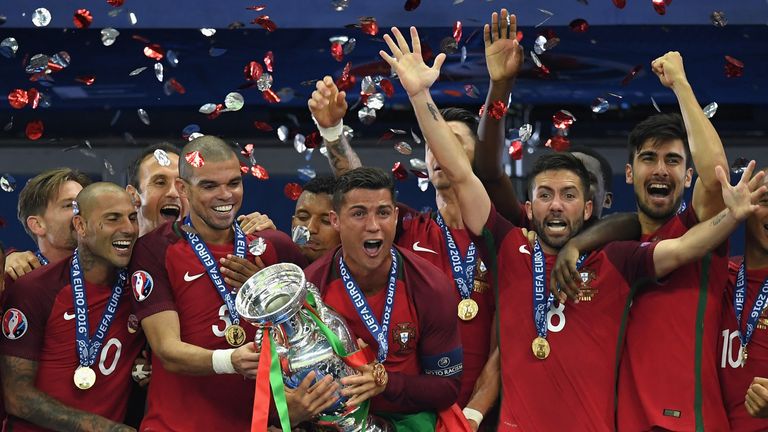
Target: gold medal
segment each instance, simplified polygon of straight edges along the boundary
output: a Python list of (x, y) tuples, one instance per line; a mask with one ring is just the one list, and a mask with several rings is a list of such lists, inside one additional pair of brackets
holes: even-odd
[(244, 344), (246, 338), (246, 334), (244, 328), (236, 324), (232, 324), (226, 328), (225, 333), (225, 338), (228, 344), (234, 347), (238, 347)]
[(740, 360), (740, 367), (744, 367), (748, 356), (747, 351), (747, 347), (742, 345), (740, 348), (740, 356), (739, 354)]
[(532, 350), (534, 355), (537, 359), (542, 360), (546, 359), (549, 355), (551, 350), (550, 346), (548, 342), (545, 338), (539, 336), (534, 339), (532, 343)]
[(96, 374), (94, 370), (89, 367), (83, 366), (81, 365), (75, 370), (73, 379), (76, 387), (82, 390), (87, 390), (91, 388), (95, 383), (96, 379)]
[(465, 321), (469, 321), (473, 319), (478, 315), (479, 307), (476, 301), (470, 298), (468, 298), (460, 301), (458, 305), (458, 316), (461, 320)]

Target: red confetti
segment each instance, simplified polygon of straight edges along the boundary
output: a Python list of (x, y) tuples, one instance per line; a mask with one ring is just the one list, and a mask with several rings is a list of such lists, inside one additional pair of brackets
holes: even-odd
[[(493, 102), (489, 110), (488, 111), (488, 115), (494, 119), (499, 120), (505, 115), (507, 111), (507, 106), (502, 100), (498, 100)], [(486, 109), (485, 105), (480, 107), (479, 116), (482, 117)]]
[(570, 22), (569, 26), (572, 31), (578, 33), (584, 33), (589, 29), (589, 25), (587, 21), (583, 19), (579, 18), (574, 20)]
[(725, 58), (725, 74), (727, 78), (731, 78), (740, 77), (743, 75), (743, 71), (744, 65), (741, 61), (730, 56), (726, 55)]
[(272, 126), (265, 122), (259, 121), (254, 121), (254, 127), (260, 131), (269, 132), (273, 131), (274, 129)]
[(461, 21), (456, 21), (453, 28), (453, 37), (458, 45), (462, 36), (463, 27)]
[(257, 5), (253, 6), (249, 6), (245, 8), (248, 10), (259, 11), (266, 9), (266, 5)]
[(514, 160), (521, 160), (523, 157), (523, 146), (521, 141), (517, 140), (516, 140), (511, 143), (509, 150), (509, 153), (510, 157)]
[(254, 144), (250, 143), (244, 146), (243, 150), (241, 150), (241, 154), (243, 154), (246, 158), (250, 158), (254, 148)]
[(540, 68), (539, 67), (540, 76), (544, 77), (550, 74), (550, 70), (549, 69), (546, 65), (542, 64)]
[(17, 109), (21, 109), (25, 107), (29, 103), (29, 99), (27, 91), (20, 89), (13, 89), (8, 95), (8, 99), (9, 103), (13, 108)]
[(0, 228), (5, 228), (6, 226), (6, 221), (5, 219), (0, 217)]
[(257, 81), (261, 77), (263, 73), (263, 69), (260, 63), (256, 61), (251, 61), (244, 67), (244, 75), (246, 80), (251, 81)]
[(217, 104), (216, 107), (213, 112), (209, 113), (206, 117), (210, 120), (213, 120), (219, 117), (223, 108), (223, 104)]
[(421, 171), (413, 169), (411, 169), (410, 172), (414, 174), (416, 177), (421, 178), (428, 178), (428, 173)]
[(617, 8), (622, 9), (626, 6), (626, 0), (612, 0), (613, 3)]
[(394, 86), (393, 85), (390, 80), (386, 79), (382, 79), (379, 84), (379, 85), (382, 90), (386, 95), (389, 98), (393, 97), (395, 90)]
[(622, 86), (625, 86), (629, 84), (643, 68), (643, 66), (641, 65), (636, 65), (633, 69), (628, 72), (628, 73), (623, 79), (621, 83)]
[(170, 88), (174, 91), (180, 94), (185, 94), (186, 90), (184, 86), (174, 78), (170, 78), (167, 83)]
[(131, 36), (131, 38), (145, 44), (149, 44), (150, 42), (150, 40), (143, 36), (134, 34), (134, 35)]
[(308, 148), (316, 148), (320, 146), (322, 142), (322, 138), (316, 130), (305, 136), (305, 146)]
[(268, 15), (261, 15), (250, 22), (253, 24), (257, 24), (259, 25), (268, 31), (271, 32), (275, 31), (277, 28), (276, 24), (270, 19)]
[(157, 61), (161, 61), (165, 55), (165, 51), (160, 45), (156, 44), (148, 44), (143, 51), (145, 56), (149, 58), (153, 59)]
[(74, 13), (73, 20), (74, 26), (79, 29), (87, 28), (92, 24), (93, 18), (89, 10), (85, 9), (79, 9)]
[(379, 28), (376, 19), (372, 17), (366, 17), (360, 19), (360, 24), (362, 32), (369, 35), (374, 36), (378, 35)]
[(270, 103), (278, 103), (282, 100), (281, 99), (271, 88), (262, 92), (264, 99)]
[(75, 78), (75, 81), (80, 82), (88, 86), (92, 85), (95, 81), (95, 76), (93, 75), (87, 75), (83, 76), (79, 76)]
[(33, 109), (37, 109), (41, 98), (40, 94), (36, 88), (32, 88), (26, 93), (28, 94), (29, 104), (31, 105)]
[(339, 91), (344, 91), (348, 90), (353, 87), (356, 80), (354, 76), (350, 74), (351, 66), (351, 62), (348, 62), (345, 66), (339, 79), (335, 83)]
[(25, 133), (27, 138), (31, 140), (36, 140), (42, 137), (44, 130), (44, 123), (40, 120), (35, 120), (29, 122), (26, 126)]
[(273, 70), (274, 60), (274, 56), (272, 51), (268, 51), (265, 55), (263, 60), (267, 71), (271, 73)]
[(404, 7), (405, 11), (412, 11), (416, 9), (420, 5), (421, 1), (422, 0), (406, 0)]
[(124, 2), (124, 0), (107, 0), (107, 3), (112, 6), (115, 7), (119, 7), (123, 6)]
[(523, 32), (519, 30), (518, 30), (516, 34), (516, 38), (518, 42), (521, 42), (523, 39)]
[(331, 45), (330, 50), (332, 57), (336, 60), (340, 62), (343, 60), (343, 47), (341, 43), (337, 42), (332, 42)]
[(198, 168), (202, 167), (204, 164), (204, 160), (202, 156), (199, 151), (192, 151), (185, 154), (185, 160), (192, 166)]
[(666, 7), (667, 5), (664, 0), (652, 0), (653, 7), (656, 12), (660, 15), (665, 15), (666, 11)]
[(568, 150), (570, 146), (570, 142), (568, 138), (560, 135), (557, 135), (552, 137), (546, 142), (545, 146), (550, 148), (555, 151), (560, 152)]
[(464, 93), (460, 91), (451, 89), (445, 89), (447, 90), (443, 90), (443, 93), (450, 96), (456, 97), (460, 97), (464, 96)]
[(575, 121), (575, 117), (569, 112), (565, 110), (561, 110), (553, 115), (553, 124), (555, 128), (560, 129), (566, 129), (570, 127)]
[(286, 197), (293, 201), (297, 200), (303, 191), (302, 186), (297, 183), (287, 183), (284, 188), (284, 193)]
[(267, 171), (263, 166), (259, 165), (254, 165), (251, 169), (251, 174), (255, 177), (260, 180), (265, 180), (269, 179), (269, 175)]
[(392, 172), (394, 176), (397, 180), (405, 180), (408, 176), (408, 172), (404, 166), (399, 162), (397, 162), (393, 165), (392, 170)]
[(250, 170), (250, 169), (247, 164), (241, 161), (240, 164), (240, 168), (242, 176), (243, 175), (247, 174)]
[(389, 140), (389, 139), (393, 138), (395, 134), (391, 131), (387, 131), (379, 138), (378, 142)]

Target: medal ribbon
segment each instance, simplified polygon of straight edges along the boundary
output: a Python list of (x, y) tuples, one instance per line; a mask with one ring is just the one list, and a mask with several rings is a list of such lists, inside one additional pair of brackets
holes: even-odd
[[(554, 301), (554, 295), (550, 292), (548, 296), (546, 294), (546, 264), (544, 254), (539, 242), (537, 238), (535, 243), (532, 258), (533, 284), (533, 305), (534, 321), (537, 331), (538, 336), (546, 339), (547, 335), (547, 314)], [(577, 269), (580, 268), (587, 255), (583, 253), (579, 258), (576, 265)]]
[(125, 268), (119, 270), (115, 284), (112, 289), (109, 301), (103, 312), (101, 319), (93, 338), (89, 338), (90, 333), (88, 315), (88, 306), (85, 287), (85, 277), (79, 261), (79, 253), (75, 249), (70, 268), (70, 282), (72, 288), (76, 327), (76, 345), (80, 366), (89, 367), (94, 364), (102, 346), (105, 338), (116, 314), (127, 278), (127, 272)]
[(381, 325), (378, 321), (370, 307), (365, 296), (362, 292), (357, 284), (352, 277), (343, 259), (343, 253), (339, 258), (339, 263), (340, 273), (344, 287), (349, 297), (362, 321), (366, 326), (370, 333), (378, 342), (378, 351), (377, 360), (382, 363), (385, 361), (388, 350), (388, 342), (389, 326), (393, 309), (394, 299), (397, 277), (397, 255), (395, 249), (391, 247), (390, 251), (392, 258), (392, 262), (383, 315)]
[(768, 298), (768, 278), (764, 281), (749, 315), (747, 321), (745, 330), (742, 333), (742, 317), (747, 290), (746, 271), (745, 261), (743, 261), (740, 266), (737, 276), (735, 286), (733, 304), (737, 322), (741, 347), (746, 347), (751, 340), (755, 329), (756, 324)]
[[(239, 315), (236, 309), (235, 304), (234, 296), (230, 288), (226, 286), (217, 266), (216, 261), (203, 240), (196, 234), (186, 230), (182, 230), (191, 247), (208, 274), (209, 278), (212, 282), (226, 305), (230, 315), (231, 321), (235, 326), (239, 324)], [(235, 255), (241, 258), (245, 258), (246, 254), (246, 237), (241, 228), (235, 223), (233, 225), (235, 237), (234, 242), (234, 249)], [(191, 220), (188, 215), (184, 222), (185, 225), (191, 226)]]
[(447, 225), (445, 223), (439, 211), (436, 218), (437, 225), (439, 225), (444, 235), (449, 253), (449, 259), (454, 280), (462, 299), (469, 299), (471, 295), (471, 288), (474, 282), (474, 277), (476, 265), (476, 249), (474, 243), (470, 242), (467, 252), (466, 258), (462, 259), (460, 252)]
[(49, 264), (49, 260), (45, 257), (39, 249), (35, 252), (35, 255), (42, 266), (45, 266)]

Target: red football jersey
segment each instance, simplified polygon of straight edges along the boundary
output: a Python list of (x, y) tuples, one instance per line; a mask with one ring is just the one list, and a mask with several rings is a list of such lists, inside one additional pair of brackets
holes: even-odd
[[(168, 223), (139, 239), (135, 245), (130, 269), (132, 277), (144, 282), (142, 286), (132, 286), (134, 310), (139, 320), (166, 310), (178, 312), (182, 341), (211, 350), (231, 348), (224, 338), (225, 329), (231, 322), (228, 310), (203, 266), (176, 224)], [(147, 398), (148, 407), (140, 429), (144, 431), (246, 430), (250, 428), (255, 387), (255, 382), (236, 374), (228, 375), (188, 376), (167, 371), (160, 360), (153, 356), (152, 379)], [(304, 267), (306, 261), (287, 235), (278, 231), (261, 231), (258, 235), (266, 240), (267, 248), (260, 257), (266, 266), (281, 262), (292, 262)], [(216, 262), (234, 251), (234, 244), (224, 245), (207, 245)], [(240, 324), (246, 331), (246, 340), (251, 341), (255, 338), (255, 327), (241, 319)], [(248, 236), (248, 242), (256, 237)]]
[[(137, 326), (131, 326), (129, 319), (131, 313), (130, 288), (126, 285), (115, 315), (95, 364), (90, 367), (97, 373), (94, 386), (87, 390), (78, 390), (73, 381), (73, 376), (80, 363), (76, 347), (76, 329), (72, 289), (70, 283), (70, 258), (46, 266), (16, 281), (9, 289), (2, 326), (4, 336), (0, 341), (0, 354), (28, 359), (39, 363), (34, 385), (41, 391), (70, 407), (94, 413), (117, 422), (123, 422), (131, 383), (131, 372), (134, 361), (146, 341)], [(85, 287), (88, 306), (89, 328), (92, 334), (96, 331), (105, 308), (109, 302), (112, 286), (97, 285), (85, 282)], [(15, 431), (38, 431), (47, 430), (20, 419), (10, 416), (4, 428)]]
[[(438, 269), (406, 250), (397, 248), (399, 253), (398, 277), (388, 338), (389, 348), (384, 364), (387, 370), (389, 379), (386, 390), (372, 400), (371, 411), (406, 413), (431, 410), (438, 411), (447, 408), (455, 402), (460, 382), (459, 377), (462, 366), (460, 337), (458, 331), (454, 299), (439, 294), (449, 282)], [(361, 319), (340, 279), (338, 261), (341, 249), (337, 249), (314, 262), (305, 271), (307, 280), (317, 285), (324, 301), (344, 318), (355, 336), (362, 339), (376, 352), (378, 344)], [(386, 288), (366, 299), (380, 324), (387, 292)]]
[[(768, 308), (763, 306), (750, 342), (747, 347), (748, 356), (745, 364), (742, 368), (739, 354), (740, 348), (739, 329), (733, 305), (735, 283), (741, 260), (730, 262), (730, 280), (723, 301), (723, 316), (718, 344), (719, 360), (719, 377), (731, 430), (735, 432), (764, 431), (768, 430), (768, 419), (753, 418), (747, 411), (744, 404), (747, 391), (754, 377), (765, 377), (768, 366)], [(747, 288), (742, 316), (741, 331), (745, 330), (747, 321), (761, 287), (768, 277), (768, 268), (761, 269), (747, 269), (746, 274)]]
[[(531, 344), (538, 334), (534, 323), (532, 249), (522, 231), (500, 216), (492, 206), (482, 237), (474, 238), (492, 272), (498, 271), (498, 298), (499, 336), (502, 386), (499, 431), (605, 431), (614, 429), (614, 399), (616, 355), (622, 312), (629, 294), (630, 283), (654, 277), (653, 253), (656, 243), (615, 242), (588, 255), (580, 269), (583, 295), (578, 303), (552, 304), (547, 315), (548, 336), (552, 353), (544, 360), (536, 359)], [(546, 256), (545, 279), (546, 287), (556, 256)], [(485, 248), (489, 243), (494, 249)]]
[[(495, 308), (493, 291), (489, 288), (486, 265), (480, 260), (479, 251), (476, 256), (475, 278), (470, 298), (477, 302), (479, 308), (477, 316), (469, 321), (458, 320), (464, 352), (464, 370), (461, 381), (461, 388), (458, 403), (461, 407), (465, 406), (471, 395), (476, 381), (489, 356), (491, 327)], [(398, 230), (395, 242), (398, 246), (413, 252), (439, 268), (448, 277), (449, 285), (445, 287), (444, 294), (454, 304), (454, 313), (458, 314), (457, 306), (461, 298), (453, 278), (449, 253), (444, 235), (440, 227), (429, 213), (420, 213), (402, 204), (398, 204), (399, 214)], [(468, 232), (463, 229), (450, 229), (451, 233), (462, 258), (465, 259), (471, 239)]]
[[(644, 286), (635, 296), (630, 312), (619, 382), (618, 415), (619, 429), (623, 431), (639, 431), (659, 427), (671, 430), (695, 430), (697, 413), (695, 409), (696, 388), (700, 386), (701, 408), (700, 413), (705, 430), (719, 431), (728, 429), (727, 418), (721, 397), (718, 379), (719, 356), (717, 350), (719, 327), (722, 310), (722, 298), (728, 278), (728, 247), (726, 242), (711, 253), (711, 261), (704, 259), (679, 268), (664, 278), (660, 283)], [(669, 221), (652, 235), (643, 237), (653, 241), (679, 237), (698, 222), (694, 209), (690, 207)], [(703, 329), (700, 345), (700, 355), (696, 355), (696, 328), (701, 325)], [(708, 282), (703, 293), (700, 285), (703, 277)], [(700, 374), (696, 375), (696, 365), (700, 361)]]

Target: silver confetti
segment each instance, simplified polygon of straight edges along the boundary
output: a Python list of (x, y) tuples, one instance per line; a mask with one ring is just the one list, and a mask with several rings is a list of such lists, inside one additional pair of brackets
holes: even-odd
[(425, 162), (422, 160), (417, 158), (413, 158), (409, 161), (411, 168), (412, 168), (418, 171), (427, 171), (427, 167)]
[(150, 120), (147, 111), (141, 108), (137, 109), (137, 114), (139, 118), (145, 125), (149, 126), (150, 124)]
[(428, 178), (417, 177), (417, 184), (419, 188), (422, 192), (424, 192), (428, 189), (430, 182)]
[(361, 81), (361, 93), (368, 95), (374, 94), (376, 90), (375, 85), (375, 84), (371, 76), (365, 76)]
[(177, 55), (175, 51), (171, 50), (167, 50), (165, 57), (166, 60), (171, 67), (177, 67), (179, 63), (179, 60)]
[(277, 133), (278, 137), (281, 142), (286, 142), (288, 138), (289, 134), (289, 129), (284, 124), (277, 129)]
[(135, 76), (141, 73), (148, 68), (146, 67), (139, 67), (139, 68), (132, 70), (129, 74), (129, 76)]
[(216, 109), (217, 108), (217, 104), (211, 103), (207, 103), (203, 105), (197, 110), (202, 114), (209, 114), (213, 113)]
[(746, 158), (741, 157), (737, 157), (731, 165), (731, 171), (735, 174), (743, 173), (743, 172), (746, 168), (748, 166), (749, 162)]
[(237, 111), (243, 108), (244, 104), (244, 98), (240, 93), (236, 92), (229, 92), (225, 97), (224, 104), (227, 109), (231, 111)]
[(657, 112), (661, 113), (662, 112), (659, 106), (653, 97), (651, 97), (651, 101), (653, 106)]
[(712, 102), (703, 108), (703, 111), (707, 118), (711, 119), (716, 113), (718, 108), (718, 104), (716, 102)]
[(397, 152), (404, 155), (410, 155), (412, 152), (412, 147), (406, 142), (398, 142), (394, 147)]
[(385, 95), (382, 93), (374, 93), (369, 96), (365, 103), (366, 107), (370, 108), (374, 110), (379, 110), (384, 107)]
[(538, 10), (547, 16), (544, 20), (540, 22), (535, 26), (536, 28), (539, 27), (551, 19), (554, 14), (551, 12), (547, 10), (541, 9), (539, 8)]
[(599, 98), (594, 99), (591, 105), (591, 110), (595, 113), (603, 113), (607, 111), (609, 107), (609, 102), (605, 99), (601, 97), (597, 97)]
[(297, 133), (294, 138), (294, 146), (295, 150), (299, 153), (304, 153), (307, 149), (305, 142), (306, 138), (303, 134), (299, 134)]
[(55, 64), (62, 68), (68, 67), (71, 61), (71, 58), (68, 52), (64, 51), (61, 51), (51, 56), (50, 60)]
[(368, 107), (362, 107), (358, 112), (358, 117), (361, 123), (365, 125), (370, 125), (375, 121), (376, 117), (376, 110)]
[(15, 57), (19, 47), (18, 43), (16, 39), (12, 37), (7, 37), (0, 42), (0, 54), (7, 58)]
[(171, 161), (168, 155), (165, 150), (161, 149), (158, 149), (154, 151), (154, 157), (160, 166), (166, 167), (171, 165)]
[(101, 38), (103, 46), (110, 46), (115, 43), (116, 39), (119, 35), (119, 31), (113, 28), (108, 28), (101, 29)]
[(249, 245), (249, 251), (252, 255), (257, 257), (262, 255), (266, 251), (267, 245), (264, 239), (259, 237), (252, 240)]
[(354, 38), (350, 38), (343, 46), (343, 51), (344, 55), (348, 55), (349, 54), (355, 49), (356, 45), (356, 39)]
[(104, 167), (106, 168), (110, 175), (115, 175), (115, 171), (112, 165), (107, 159), (103, 159)]
[(257, 88), (261, 91), (265, 91), (271, 88), (271, 87), (273, 83), (273, 78), (271, 74), (267, 72), (263, 72), (261, 76), (257, 81)]
[(44, 8), (38, 8), (33, 12), (32, 16), (32, 20), (33, 24), (37, 27), (44, 27), (48, 25), (51, 21), (51, 15), (48, 9)]
[(214, 28), (201, 28), (200, 31), (203, 35), (207, 37), (211, 37), (216, 33), (216, 29)]
[(727, 19), (725, 13), (722, 11), (713, 11), (710, 17), (712, 24), (717, 27), (724, 27), (727, 23)]
[(529, 140), (531, 137), (533, 132), (533, 128), (531, 124), (523, 124), (519, 129), (518, 134), (519, 132), (519, 139), (521, 142), (525, 142)]
[(164, 71), (162, 63), (158, 62), (154, 64), (154, 69), (155, 75), (158, 81), (161, 82), (163, 81), (163, 73)]
[(542, 67), (542, 63), (534, 51), (530, 51), (531, 58), (536, 65), (536, 66), (540, 68)]
[(8, 192), (13, 192), (16, 188), (16, 181), (14, 177), (7, 173), (0, 176), (0, 187), (3, 191)]
[(36, 54), (30, 59), (28, 64), (25, 70), (28, 73), (37, 73), (45, 71), (47, 69), (50, 58), (43, 54)]
[(310, 239), (310, 233), (309, 229), (305, 226), (301, 225), (298, 225), (292, 228), (291, 236), (293, 241), (296, 245), (301, 246), (305, 245)]
[(419, 145), (423, 142), (422, 141), (418, 134), (417, 134), (411, 129), (410, 131), (413, 139), (416, 144)]
[(134, 12), (130, 12), (129, 15), (129, 20), (131, 24), (135, 26), (137, 23), (137, 17)]

